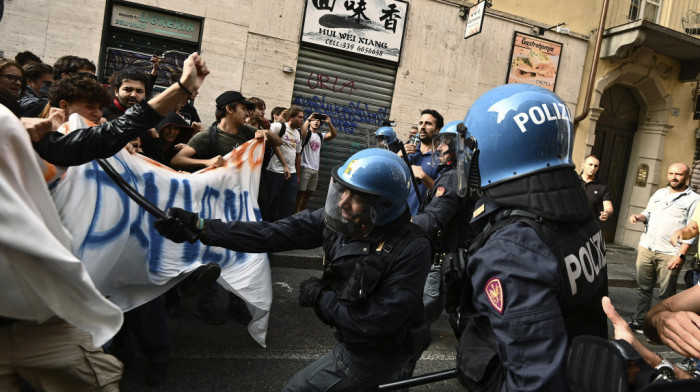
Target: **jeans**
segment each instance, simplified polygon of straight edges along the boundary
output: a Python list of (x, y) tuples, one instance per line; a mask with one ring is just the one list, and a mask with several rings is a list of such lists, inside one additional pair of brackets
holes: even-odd
[(297, 173), (292, 173), (289, 179), (285, 179), (283, 174), (266, 170), (264, 174), (265, 188), (265, 194), (260, 205), (264, 220), (272, 222), (286, 217), (292, 214), (294, 210), (298, 187), (299, 185)]
[(643, 325), (644, 317), (651, 307), (652, 297), (654, 287), (658, 280), (659, 286), (659, 296), (661, 300), (672, 297), (676, 292), (677, 279), (681, 269), (682, 265), (672, 271), (666, 268), (668, 261), (674, 256), (652, 251), (643, 247), (639, 247), (636, 263), (638, 288), (637, 291), (638, 299), (634, 315), (632, 319), (640, 325)]

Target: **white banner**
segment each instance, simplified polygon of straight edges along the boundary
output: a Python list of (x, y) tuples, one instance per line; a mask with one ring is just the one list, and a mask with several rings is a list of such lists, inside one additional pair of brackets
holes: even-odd
[[(217, 263), (223, 268), (219, 283), (245, 300), (253, 317), (248, 329), (252, 337), (264, 347), (272, 292), (270, 269), (267, 254), (247, 254), (216, 247), (208, 247), (200, 243), (176, 244), (162, 237), (153, 227), (154, 218), (122, 192), (95, 161), (81, 166), (69, 168), (58, 184), (52, 187), (52, 195), (63, 222), (73, 236), (72, 252), (83, 261), (97, 288), (125, 312), (158, 297), (183, 278), (183, 274), (189, 272), (206, 263)], [(107, 160), (134, 189), (164, 211), (172, 206), (199, 213), (202, 218), (216, 218), (224, 220), (255, 221), (260, 219), (257, 203), (258, 187), (263, 154), (263, 142), (251, 140), (227, 155), (225, 167), (203, 170), (194, 174), (178, 172), (140, 155), (131, 155), (124, 150)], [(84, 125), (81, 116), (72, 115), (68, 126), (73, 130)]]

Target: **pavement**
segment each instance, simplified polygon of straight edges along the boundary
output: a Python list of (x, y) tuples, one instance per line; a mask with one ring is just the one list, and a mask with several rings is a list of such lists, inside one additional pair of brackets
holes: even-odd
[[(637, 255), (637, 249), (614, 244), (606, 244), (606, 255), (608, 270), (609, 287), (633, 288), (637, 288), (636, 277), (636, 270), (635, 263)], [(274, 254), (270, 254), (271, 265), (279, 267), (310, 269), (322, 270), (323, 251), (321, 247), (307, 250), (296, 250)], [(683, 277), (688, 268), (689, 262), (685, 262), (678, 279), (678, 289), (685, 288)]]

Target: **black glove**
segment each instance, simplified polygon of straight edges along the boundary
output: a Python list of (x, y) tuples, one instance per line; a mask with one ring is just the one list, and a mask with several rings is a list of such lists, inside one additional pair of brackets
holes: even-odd
[(165, 217), (157, 219), (154, 223), (154, 227), (161, 235), (170, 240), (177, 243), (182, 243), (186, 241), (193, 243), (197, 241), (201, 232), (198, 228), (199, 218), (198, 214), (184, 210), (180, 208), (173, 207), (167, 210)]
[(305, 280), (300, 284), (299, 305), (302, 307), (315, 307), (318, 300), (322, 292), (327, 289), (327, 285), (322, 281), (319, 278), (313, 277)]

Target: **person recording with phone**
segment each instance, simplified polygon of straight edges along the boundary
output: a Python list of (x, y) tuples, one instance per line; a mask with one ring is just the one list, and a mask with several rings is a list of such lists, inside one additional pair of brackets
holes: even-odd
[[(314, 112), (306, 119), (301, 128), (302, 151), (299, 178), (299, 186), (295, 206), (295, 213), (305, 209), (311, 193), (316, 190), (320, 165), (320, 150), (323, 143), (331, 140), (337, 136), (337, 132), (331, 121), (330, 117), (324, 114), (319, 114)], [(320, 129), (323, 123), (328, 125), (329, 131), (325, 133), (320, 133)]]

